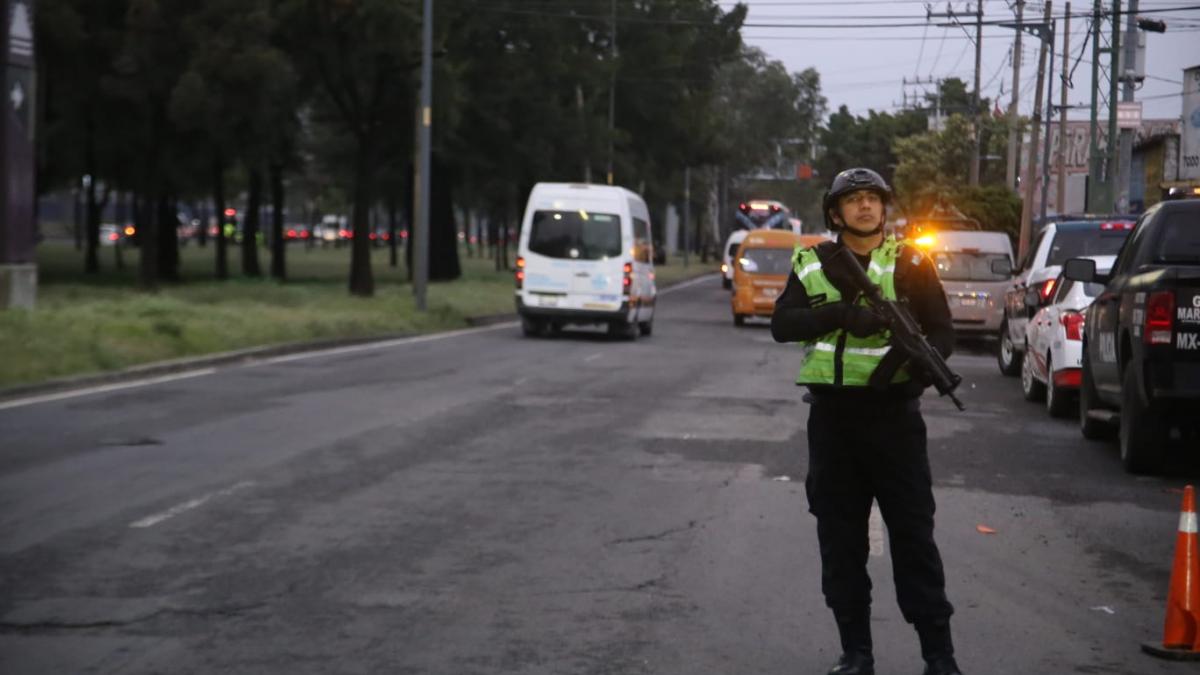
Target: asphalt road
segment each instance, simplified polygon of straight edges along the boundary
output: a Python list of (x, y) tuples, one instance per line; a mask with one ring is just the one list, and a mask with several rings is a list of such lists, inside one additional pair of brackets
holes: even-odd
[[(791, 382), (798, 365), (795, 347), (774, 344), (764, 324), (735, 329), (717, 277), (664, 293), (653, 337), (618, 343), (587, 329), (550, 339), (524, 339), (515, 324), (274, 359), (27, 401), (0, 402), (0, 673), (71, 673), (708, 674), (823, 674), (837, 655), (835, 629), (820, 595), (815, 530), (804, 496), (806, 407)], [(1084, 441), (1074, 426), (1021, 399), (1017, 380), (1000, 377), (990, 354), (969, 347), (951, 360), (964, 378), (965, 413), (929, 393), (924, 400), (938, 506), (937, 535), (945, 561), (961, 664), (968, 674), (1195, 673), (1195, 665), (1157, 661), (1140, 653), (1139, 643), (1160, 638), (1183, 478), (1132, 477), (1121, 470), (1114, 446)], [(878, 670), (881, 674), (921, 672), (916, 638), (896, 609), (884, 528), (875, 522), (871, 537)]]

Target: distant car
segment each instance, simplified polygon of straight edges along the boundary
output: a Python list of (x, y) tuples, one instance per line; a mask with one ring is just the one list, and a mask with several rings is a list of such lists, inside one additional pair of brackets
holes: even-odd
[[(1021, 381), (1024, 397), (1029, 401), (1045, 400), (1048, 413), (1056, 417), (1065, 417), (1077, 409), (1075, 398), (1081, 381), (1082, 337), (1088, 308), (1103, 289), (1103, 284), (1078, 282), (1065, 278), (1060, 274), (1056, 282), (1056, 290), (1050, 303), (1040, 309), (1027, 324)], [(1098, 272), (1107, 275), (1116, 256), (1093, 256), (1086, 259), (1094, 261)], [(1030, 304), (1039, 303), (1038, 289), (1027, 289)]]
[(121, 230), (116, 224), (106, 223), (100, 225), (100, 246), (110, 246), (117, 245), (123, 237)]
[(1113, 220), (1075, 220), (1051, 221), (1038, 233), (1018, 267), (1016, 274), (1005, 293), (1002, 323), (998, 331), (999, 343), (997, 358), (999, 369), (1004, 375), (1015, 376), (1019, 374), (1023, 355), (1025, 328), (1029, 318), (1035, 313), (1037, 308), (1026, 305), (1026, 289), (1037, 288), (1043, 305), (1051, 298), (1063, 262), (1072, 257), (1117, 254), (1133, 229), (1134, 222), (1121, 216), (1113, 216)]
[(741, 327), (749, 317), (770, 317), (774, 310), (776, 298), (783, 292), (792, 269), (791, 259), (797, 246), (811, 246), (826, 240), (822, 235), (795, 235), (789, 230), (750, 230), (735, 254), (733, 289), (731, 304), (734, 324)]
[(732, 289), (734, 270), (734, 261), (738, 248), (749, 232), (746, 228), (732, 231), (725, 243), (723, 250), (723, 257), (721, 267), (723, 288), (728, 289)]
[(995, 334), (999, 329), (1004, 313), (1004, 294), (1011, 281), (1013, 256), (1011, 242), (1007, 233), (995, 232), (953, 230), (929, 232), (915, 239), (914, 243), (929, 255), (945, 290), (954, 328), (958, 334)]

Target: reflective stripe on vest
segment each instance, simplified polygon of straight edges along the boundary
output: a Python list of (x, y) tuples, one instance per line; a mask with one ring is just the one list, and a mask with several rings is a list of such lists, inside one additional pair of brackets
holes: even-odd
[[(803, 358), (796, 384), (819, 384), (839, 386), (865, 386), (880, 361), (890, 350), (889, 340), (890, 332), (886, 330), (864, 338), (858, 338), (839, 329), (811, 341), (801, 343), (803, 350)], [(842, 301), (841, 294), (825, 275), (814, 248), (796, 249), (793, 258), (793, 269), (810, 299), (824, 297), (823, 304)], [(900, 245), (893, 237), (888, 237), (871, 254), (871, 259), (866, 272), (872, 282), (879, 286), (884, 297), (889, 300), (896, 300), (894, 273)], [(901, 382), (910, 378), (905, 368), (900, 368), (893, 378), (892, 382)], [(866, 299), (858, 298), (858, 305), (866, 306)]]

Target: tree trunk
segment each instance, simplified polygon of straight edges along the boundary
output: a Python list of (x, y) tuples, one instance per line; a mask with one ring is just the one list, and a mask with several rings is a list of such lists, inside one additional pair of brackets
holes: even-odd
[(215, 261), (215, 275), (218, 280), (228, 279), (227, 240), (225, 235), (226, 207), (223, 178), (224, 170), (221, 154), (218, 150), (214, 159), (213, 174), (214, 213), (216, 226), (215, 235), (216, 252)]
[(248, 277), (261, 277), (261, 269), (258, 257), (258, 235), (260, 231), (260, 216), (262, 185), (262, 170), (256, 166), (250, 169), (249, 176), (248, 202), (243, 221), (242, 243), (241, 247), (242, 255), (242, 273)]
[(205, 248), (207, 243), (209, 214), (209, 206), (206, 199), (201, 199), (202, 206), (198, 211), (198, 219), (200, 223), (196, 233), (197, 239), (197, 243), (200, 248)]
[(395, 191), (391, 190), (389, 193), (387, 206), (388, 212), (388, 222), (389, 266), (395, 269), (398, 265), (397, 230), (397, 201)]
[(363, 297), (373, 296), (374, 286), (370, 256), (369, 223), (369, 210), (371, 199), (371, 186), (374, 168), (374, 158), (370, 138), (359, 138), (354, 191), (354, 198), (352, 232), (353, 232), (349, 290), (351, 294)]
[(130, 221), (129, 212), (130, 209), (128, 192), (118, 192), (114, 219), (118, 237), (113, 246), (114, 254), (114, 261), (115, 269), (120, 270), (124, 269), (123, 253), (124, 245), (123, 241), (124, 231)]
[(154, 215), (154, 197), (149, 195), (137, 194), (135, 198), (135, 224), (137, 243), (139, 250), (139, 260), (140, 282), (143, 289), (150, 291), (156, 290), (159, 282), (158, 266), (157, 225)]
[(279, 164), (273, 164), (270, 168), (270, 177), (272, 197), (272, 249), (271, 276), (280, 281), (286, 281), (286, 240), (284, 236), (283, 210), (284, 206), (283, 166)]
[(100, 271), (98, 256), (100, 220), (101, 215), (97, 206), (96, 195), (96, 159), (94, 122), (90, 109), (85, 118), (84, 138), (85, 168), (87, 182), (85, 194), (85, 274), (96, 274)]
[(430, 201), (430, 221), (429, 280), (445, 281), (457, 279), (462, 275), (457, 246), (457, 231), (452, 196), (453, 174), (436, 156), (432, 164), (432, 185)]
[(160, 192), (157, 202), (156, 214), (158, 223), (157, 236), (158, 272), (161, 280), (175, 282), (180, 281), (179, 268), (178, 224), (176, 202), (164, 192)]

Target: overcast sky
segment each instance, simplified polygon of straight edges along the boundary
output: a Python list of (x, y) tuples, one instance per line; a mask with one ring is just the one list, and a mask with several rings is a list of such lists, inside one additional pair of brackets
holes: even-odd
[[(972, 87), (974, 67), (974, 3), (960, 0), (949, 3), (971, 34), (956, 26), (938, 27), (950, 20), (938, 18), (926, 22), (925, 3), (919, 0), (742, 0), (751, 8), (742, 34), (747, 43), (759, 48), (794, 72), (810, 67), (818, 69), (831, 112), (844, 103), (854, 114), (865, 115), (869, 109), (893, 112), (901, 107), (906, 89), (910, 98), (924, 90), (933, 91), (933, 85), (904, 85), (902, 80), (959, 77)], [(1167, 33), (1146, 33), (1146, 79), (1134, 98), (1143, 102), (1145, 118), (1179, 117), (1181, 113), (1182, 69), (1200, 63), (1200, 0), (1141, 0), (1138, 11), (1167, 22)], [(1004, 109), (1011, 98), (1012, 65), (1009, 56), (1015, 31), (1009, 27), (985, 25), (989, 21), (1012, 21), (1015, 13), (1004, 0), (985, 0), (981, 66), (981, 96), (994, 100), (1000, 97)], [(1071, 5), (1070, 50), (1073, 61), (1082, 56), (1074, 72), (1069, 104), (1090, 105), (1091, 43), (1081, 55), (1090, 19), (1076, 14), (1090, 14), (1091, 2), (1077, 1)], [(1027, 115), (1032, 108), (1038, 58), (1037, 40), (1026, 33), (1022, 41), (1021, 110)], [(1040, 2), (1026, 4), (1025, 16), (1040, 19), (1044, 10)], [(1061, 52), (1063, 22), (1059, 20), (1055, 52)], [(1052, 16), (1061, 17), (1065, 9), (1063, 2), (1054, 2)], [(1071, 111), (1071, 119), (1087, 119), (1088, 110)], [(948, 4), (944, 0), (934, 5), (934, 12), (946, 13)], [(1060, 101), (1059, 80), (1055, 80), (1054, 103)], [(1056, 56), (1053, 72), (1059, 76), (1062, 67)], [(917, 24), (904, 27), (882, 27), (878, 24)], [(829, 24), (851, 25), (847, 28), (824, 27)]]

